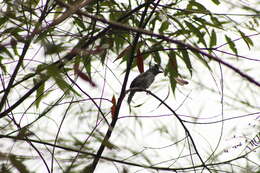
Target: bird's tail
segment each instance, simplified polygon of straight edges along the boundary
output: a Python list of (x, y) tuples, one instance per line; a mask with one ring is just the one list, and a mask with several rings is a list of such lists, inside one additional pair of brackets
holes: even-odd
[(128, 104), (130, 104), (133, 97), (135, 93), (134, 91), (131, 91), (128, 97), (128, 101), (127, 99)]

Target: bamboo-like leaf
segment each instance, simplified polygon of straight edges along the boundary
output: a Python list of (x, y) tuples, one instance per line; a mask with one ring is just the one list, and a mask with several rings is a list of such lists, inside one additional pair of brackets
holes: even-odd
[(79, 69), (79, 64), (75, 64), (74, 67), (74, 73), (77, 75), (83, 80), (89, 83), (89, 85), (90, 83), (92, 87), (96, 87), (97, 86), (91, 79), (91, 78), (84, 73)]
[(250, 37), (246, 36), (241, 30), (238, 30), (245, 43), (246, 43), (249, 49), (250, 49), (250, 46), (254, 46), (254, 44), (252, 40), (251, 41)]
[(11, 154), (9, 157), (11, 164), (21, 173), (30, 173), (28, 169), (26, 167), (24, 163), (16, 158), (16, 156)]
[(217, 43), (217, 38), (214, 28), (211, 33), (210, 40), (210, 48), (214, 47)]
[(178, 77), (178, 69), (177, 60), (175, 52), (171, 51), (170, 51), (168, 55), (169, 57), (168, 63), (166, 67), (166, 72), (168, 73), (169, 71), (169, 76), (172, 92), (174, 95), (175, 91), (177, 82), (176, 82), (175, 78)]
[(217, 5), (221, 4), (220, 3), (220, 1), (218, 0), (210, 0)]
[(226, 35), (225, 34), (225, 38), (228, 44), (230, 49), (236, 54), (238, 53), (235, 43)]
[[(45, 84), (44, 82), (37, 90), (36, 93), (36, 98), (35, 102), (36, 108), (39, 108), (39, 105), (43, 97), (44, 90)], [(37, 80), (35, 79), (33, 81), (35, 85), (37, 82)]]
[(143, 73), (144, 71), (144, 64), (143, 63), (144, 59), (140, 51), (140, 48), (138, 48), (137, 51), (137, 55), (136, 60), (138, 69), (140, 73)]
[(191, 76), (192, 76), (192, 65), (190, 59), (189, 54), (186, 48), (182, 47), (178, 47), (180, 48), (180, 53), (181, 51), (182, 56), (180, 56), (181, 58), (184, 62), (186, 66), (189, 71)]
[(163, 21), (159, 30), (159, 34), (160, 32), (161, 34), (165, 32), (164, 31), (168, 29), (169, 25), (169, 22), (168, 21), (164, 21), (164, 23)]
[(112, 118), (115, 118), (116, 102), (116, 100), (114, 94), (111, 101), (112, 102), (111, 111)]
[(76, 92), (77, 91), (73, 89), (71, 85), (66, 82), (63, 78), (59, 69), (59, 67), (58, 69), (55, 65), (51, 65), (46, 68), (47, 72), (48, 75), (52, 77), (60, 89), (64, 91), (64, 93), (66, 93), (70, 91), (71, 91), (75, 94), (79, 96), (80, 96), (80, 94)]
[(199, 44), (201, 42), (205, 47), (206, 45), (206, 43), (204, 39), (204, 34), (202, 34), (200, 30), (195, 26), (191, 23), (187, 21), (185, 21), (186, 26), (191, 30), (189, 31), (195, 34), (196, 37), (197, 35), (198, 41)]

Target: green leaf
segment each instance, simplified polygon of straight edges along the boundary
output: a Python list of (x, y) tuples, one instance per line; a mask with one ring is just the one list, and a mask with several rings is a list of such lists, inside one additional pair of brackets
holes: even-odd
[(180, 53), (181, 51), (182, 56), (180, 56), (181, 58), (184, 62), (189, 71), (191, 76), (192, 76), (192, 67), (191, 62), (189, 56), (189, 54), (186, 48), (184, 47), (179, 47)]
[(238, 30), (245, 43), (246, 43), (249, 49), (250, 49), (250, 46), (254, 46), (253, 41), (241, 31), (239, 30)]
[(9, 56), (8, 58), (14, 59), (13, 56), (7, 48), (1, 45), (0, 46), (0, 53), (2, 53), (2, 52)]
[(159, 30), (159, 34), (160, 32), (161, 34), (166, 30), (167, 30), (169, 26), (169, 22), (168, 21), (164, 21), (161, 26)]
[(15, 54), (15, 55), (19, 56), (17, 49), (17, 41), (13, 38), (11, 38), (11, 46), (13, 50), (13, 51)]
[(168, 64), (167, 64), (165, 72), (168, 73), (169, 73), (169, 77), (171, 85), (171, 87), (173, 94), (175, 93), (176, 85), (177, 84), (175, 78), (178, 77), (179, 73), (178, 75), (178, 67), (176, 55), (174, 51), (170, 51), (168, 54), (169, 60), (168, 59)]
[(190, 29), (190, 33), (191, 31), (196, 37), (197, 35), (198, 41), (199, 44), (200, 42), (206, 46), (206, 43), (204, 39), (204, 34), (200, 32), (200, 30), (192, 24), (190, 22), (186, 21), (185, 22), (186, 26)]
[(86, 30), (86, 28), (82, 20), (78, 18), (74, 18), (74, 22), (72, 22), (81, 28), (81, 29)]
[(192, 51), (193, 54), (198, 58), (201, 63), (211, 71), (211, 69), (208, 62), (204, 59), (202, 55), (196, 51)]
[(16, 158), (16, 156), (11, 154), (9, 157), (11, 164), (21, 173), (29, 173), (29, 171), (26, 167), (24, 163)]
[(217, 5), (219, 5), (220, 4), (219, 0), (210, 0)]
[(7, 20), (8, 22), (8, 18), (4, 16), (5, 17), (1, 17), (0, 20), (0, 26), (3, 25)]
[(63, 45), (63, 43), (56, 44), (52, 44), (48, 43), (44, 45), (45, 47), (45, 54), (48, 55), (52, 54), (59, 53), (64, 50), (65, 50), (65, 47), (61, 45)]
[(211, 33), (210, 40), (210, 48), (211, 48), (217, 44), (217, 38), (214, 28)]
[[(44, 82), (37, 90), (36, 93), (36, 98), (35, 102), (36, 108), (39, 108), (39, 105), (43, 97), (45, 84)], [(38, 83), (39, 82), (35, 79), (33, 79), (34, 84)]]
[(205, 11), (205, 12), (208, 11), (203, 5), (199, 3), (194, 0), (190, 0), (188, 6), (187, 4), (187, 9), (190, 10), (198, 10), (202, 12)]
[(6, 66), (2, 64), (2, 59), (3, 61), (4, 57), (0, 55), (0, 67), (1, 69), (4, 73), (5, 75), (7, 71), (6, 70)]
[(46, 68), (47, 72), (47, 74), (51, 76), (54, 80), (60, 89), (64, 91), (64, 93), (66, 93), (70, 91), (71, 91), (75, 94), (79, 96), (81, 95), (75, 91), (77, 90), (72, 89), (74, 88), (64, 80), (58, 67), (55, 66), (57, 65), (50, 65), (50, 66)]
[(230, 49), (236, 54), (238, 53), (237, 50), (237, 49), (234, 42), (226, 35), (225, 34), (225, 38), (227, 42), (227, 44), (228, 44)]

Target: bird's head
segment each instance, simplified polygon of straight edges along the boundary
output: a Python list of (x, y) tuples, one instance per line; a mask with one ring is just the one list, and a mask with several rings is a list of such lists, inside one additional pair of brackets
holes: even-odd
[(159, 64), (156, 64), (152, 66), (148, 69), (153, 72), (153, 74), (157, 75), (158, 74), (163, 72), (163, 71), (159, 69), (162, 69)]

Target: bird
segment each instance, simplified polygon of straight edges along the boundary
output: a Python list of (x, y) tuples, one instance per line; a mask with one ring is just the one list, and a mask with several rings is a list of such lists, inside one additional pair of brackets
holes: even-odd
[(154, 80), (156, 75), (163, 72), (163, 71), (160, 70), (160, 66), (158, 64), (154, 64), (156, 65), (151, 66), (148, 70), (140, 74), (131, 82), (130, 87), (130, 93), (127, 100), (128, 104), (130, 104), (133, 97), (136, 92), (137, 91), (131, 91), (131, 89), (146, 89), (152, 84)]

